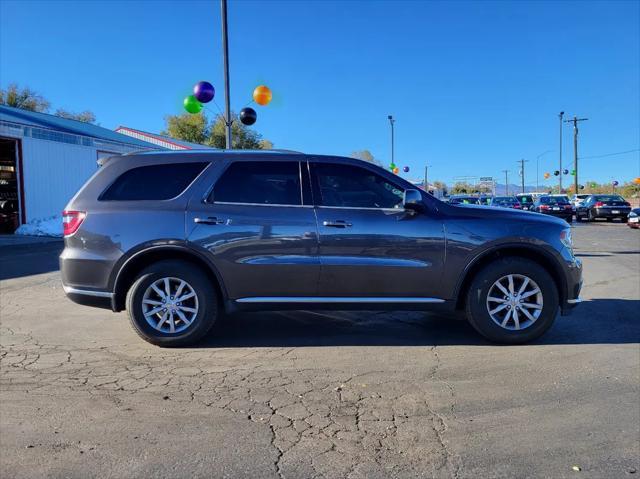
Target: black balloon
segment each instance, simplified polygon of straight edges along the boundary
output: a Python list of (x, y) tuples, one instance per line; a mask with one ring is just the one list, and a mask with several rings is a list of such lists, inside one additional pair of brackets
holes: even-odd
[(251, 108), (247, 107), (241, 110), (239, 115), (241, 123), (245, 125), (252, 125), (256, 122), (257, 118), (257, 114), (255, 110)]
[(554, 172), (555, 177), (556, 176), (560, 175), (560, 171), (556, 170)]

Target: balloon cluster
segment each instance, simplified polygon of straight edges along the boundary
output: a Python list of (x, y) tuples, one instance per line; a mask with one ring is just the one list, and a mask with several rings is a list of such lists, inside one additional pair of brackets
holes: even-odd
[[(197, 114), (201, 112), (205, 103), (212, 101), (215, 95), (215, 89), (211, 83), (204, 81), (200, 81), (194, 85), (193, 94), (186, 97), (182, 103), (186, 111), (191, 114)], [(272, 92), (266, 85), (260, 85), (254, 89), (253, 96), (253, 100), (257, 105), (266, 106), (272, 101)], [(245, 125), (253, 125), (257, 119), (257, 113), (253, 108), (245, 107), (240, 110), (239, 117), (240, 121)]]
[[(395, 174), (398, 174), (399, 172), (399, 168), (392, 162), (389, 166), (389, 170)], [(405, 166), (404, 165), (403, 170), (407, 174), (410, 170), (409, 166)]]

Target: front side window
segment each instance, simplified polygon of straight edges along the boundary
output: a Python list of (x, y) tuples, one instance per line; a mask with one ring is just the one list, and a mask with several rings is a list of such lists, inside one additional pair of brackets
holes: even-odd
[(102, 201), (132, 201), (155, 200), (166, 200), (179, 196), (203, 170), (208, 163), (202, 162), (189, 162), (187, 163), (159, 164), (139, 167), (130, 169), (119, 176), (102, 194), (98, 200)]
[(209, 202), (262, 204), (267, 205), (301, 205), (301, 191), (299, 162), (293, 161), (238, 161), (231, 164), (217, 181), (209, 198)]
[(404, 191), (396, 185), (392, 184), (383, 177), (367, 169), (347, 164), (321, 163), (314, 163), (313, 166), (320, 195), (320, 203), (324, 206), (362, 208), (402, 208)]

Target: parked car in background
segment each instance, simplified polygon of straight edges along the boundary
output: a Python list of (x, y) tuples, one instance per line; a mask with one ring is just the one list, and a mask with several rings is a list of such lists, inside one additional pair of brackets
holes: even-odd
[(506, 208), (521, 209), (520, 203), (516, 197), (512, 196), (496, 196), (491, 199), (489, 206)]
[(514, 344), (536, 339), (551, 327), (559, 310), (565, 315), (578, 302), (582, 281), (582, 264), (573, 254), (571, 230), (562, 220), (506, 209), (445, 204), (385, 169), (363, 160), (279, 151), (193, 151), (185, 152), (151, 152), (110, 158), (69, 202), (63, 214), (64, 249), (60, 257), (62, 284), (69, 299), (84, 304), (128, 311), (132, 327), (144, 340), (160, 346), (186, 346), (205, 337), (221, 314), (235, 311), (356, 309), (465, 311), (471, 325), (489, 340)]
[(532, 209), (534, 202), (534, 197), (530, 194), (519, 194), (515, 196), (517, 198), (521, 205), (521, 209), (527, 211)]
[(629, 213), (627, 221), (628, 227), (636, 229), (640, 228), (640, 208), (633, 208)]
[(568, 197), (564, 195), (549, 195), (545, 196), (540, 196), (534, 203), (532, 211), (562, 218), (568, 222), (571, 223), (573, 219), (573, 207), (569, 201)]
[(583, 203), (590, 195), (591, 194), (573, 194), (571, 198), (571, 203), (573, 204), (574, 208), (575, 209)]
[(577, 221), (587, 220), (588, 221), (593, 221), (599, 218), (604, 218), (608, 221), (612, 221), (615, 219), (626, 221), (631, 210), (630, 203), (626, 202), (620, 195), (611, 195), (595, 194), (588, 197), (576, 210), (576, 217)]
[(455, 205), (462, 204), (471, 204), (476, 205), (480, 204), (479, 202), (479, 198), (474, 196), (466, 195), (453, 195), (449, 197), (449, 204)]

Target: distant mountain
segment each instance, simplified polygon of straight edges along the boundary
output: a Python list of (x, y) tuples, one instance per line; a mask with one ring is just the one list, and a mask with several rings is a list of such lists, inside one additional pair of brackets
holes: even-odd
[[(508, 191), (511, 196), (517, 194), (522, 193), (522, 189), (521, 185), (509, 184), (508, 187)], [(496, 195), (505, 195), (507, 189), (504, 184), (496, 184)], [(533, 192), (537, 191), (535, 186), (529, 186), (525, 185), (525, 192)], [(548, 191), (548, 188), (544, 188), (541, 184), (538, 191)]]

